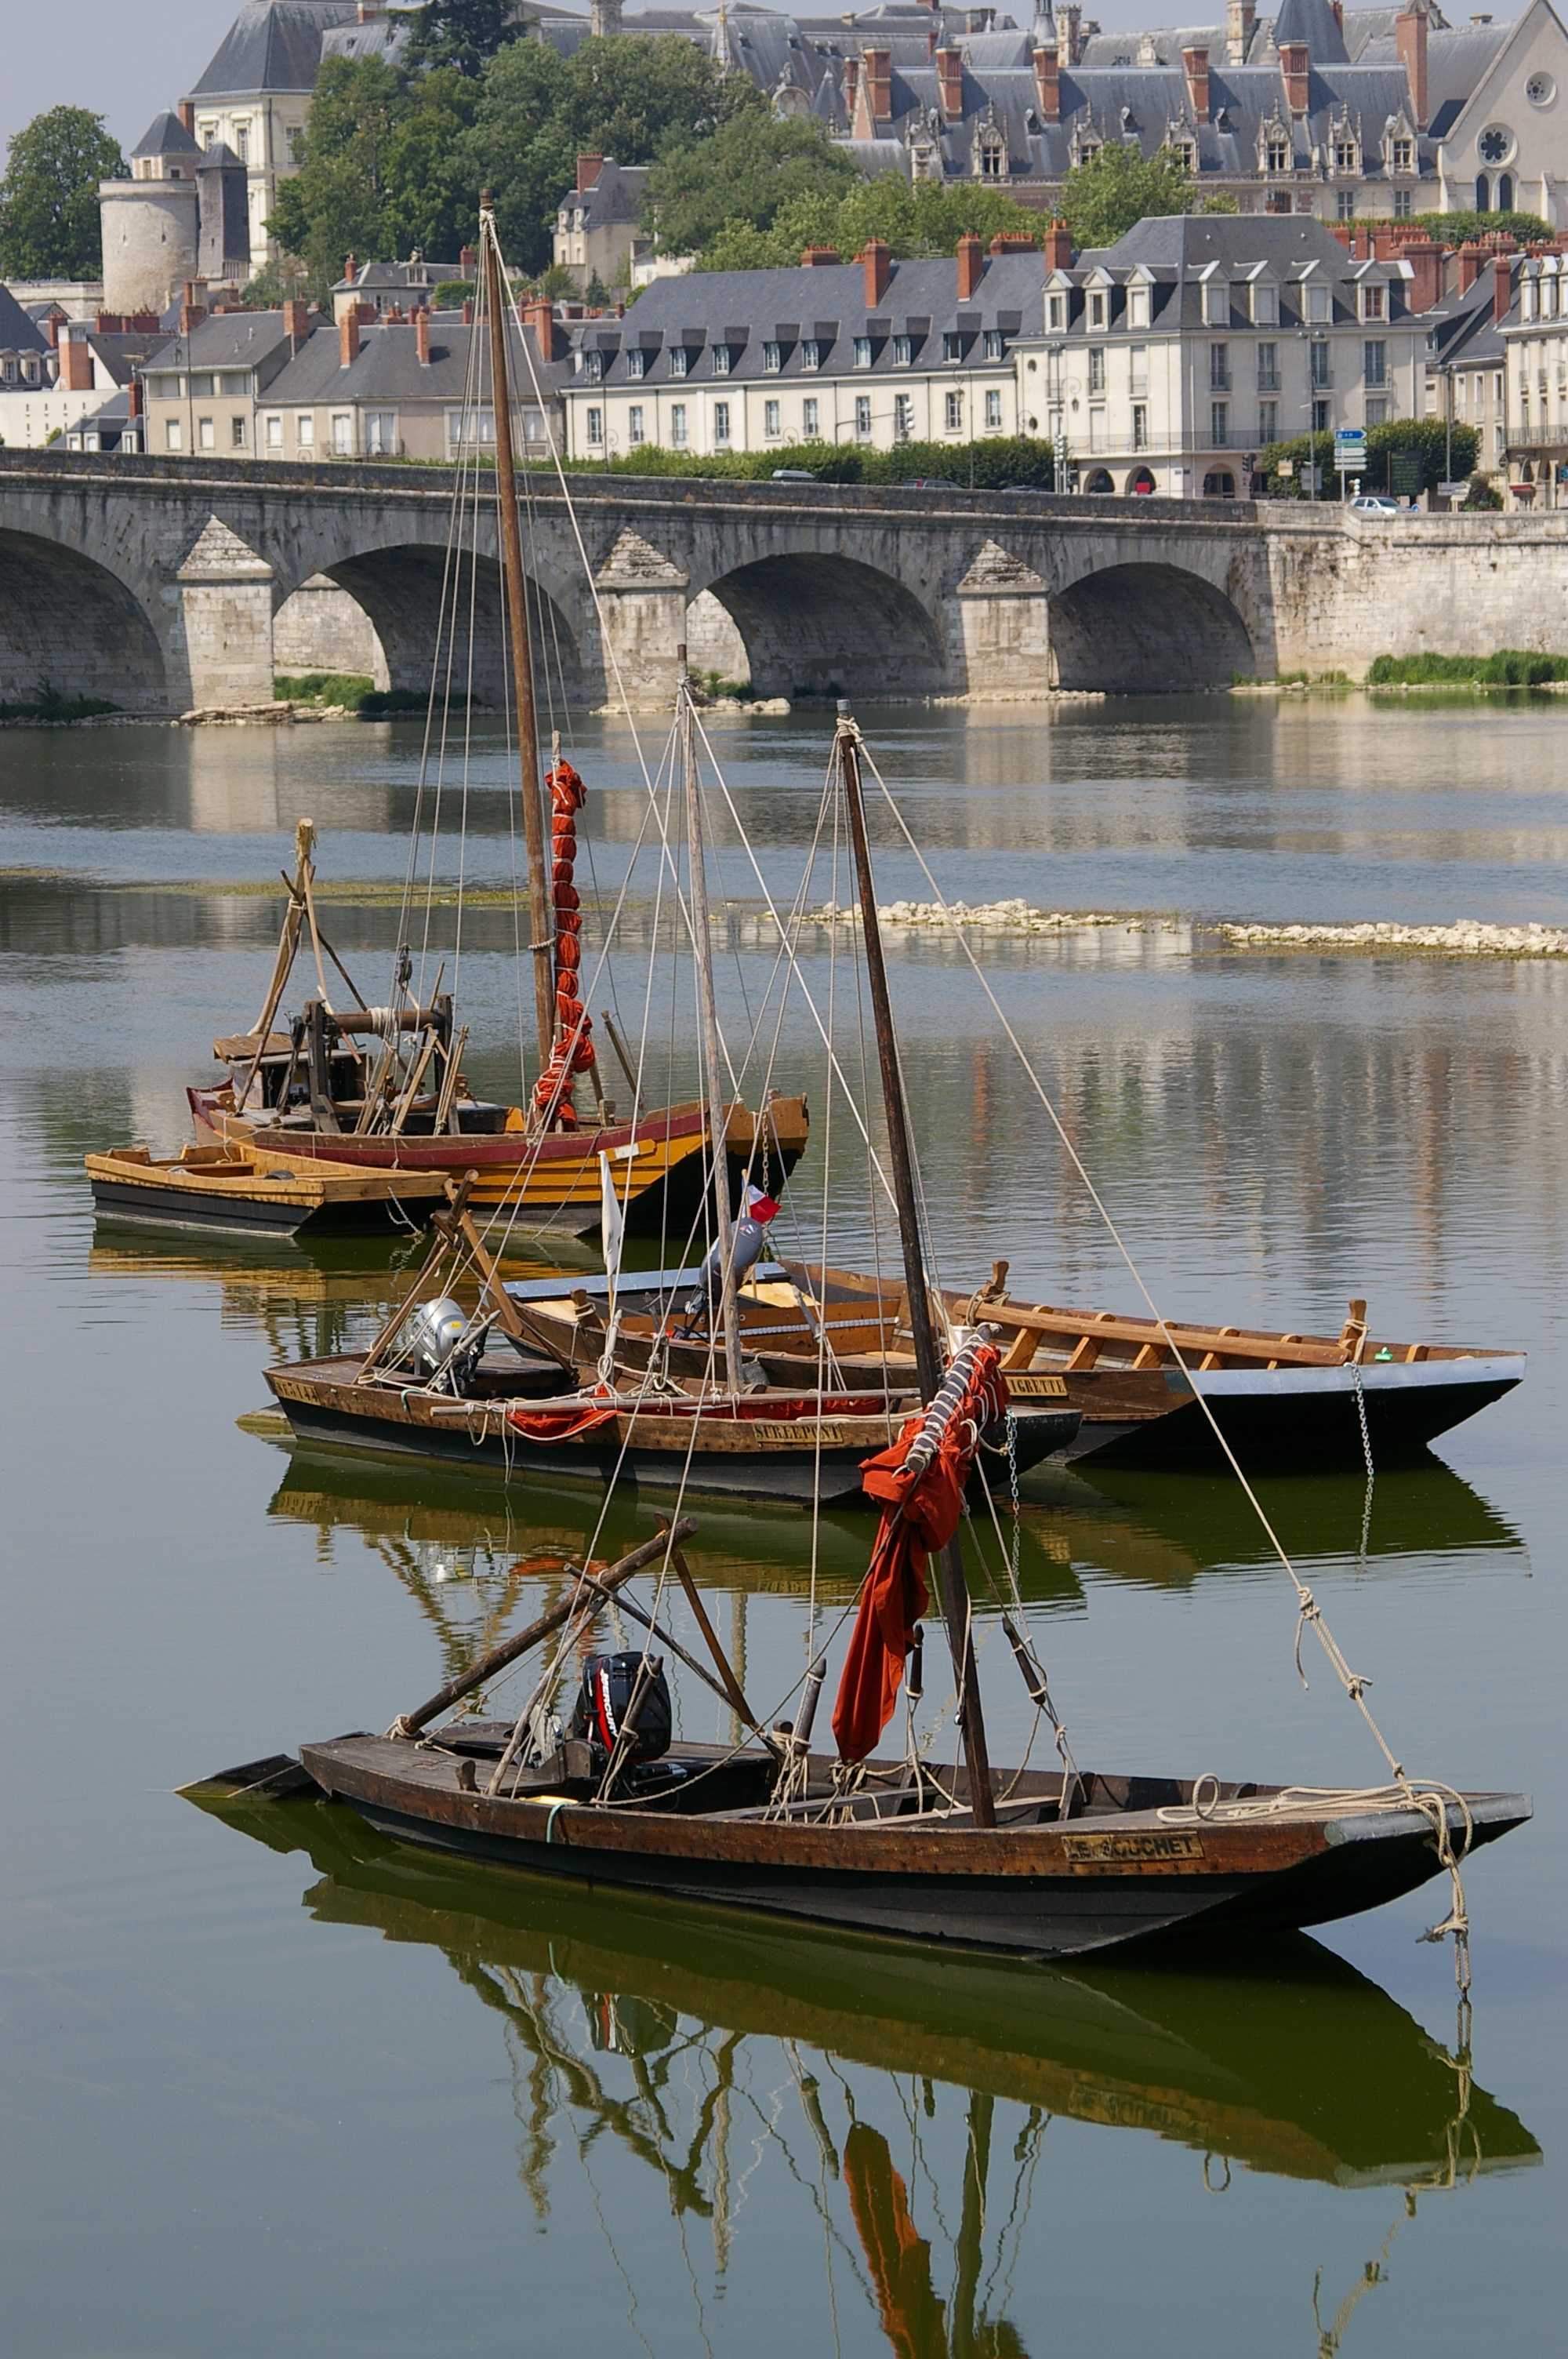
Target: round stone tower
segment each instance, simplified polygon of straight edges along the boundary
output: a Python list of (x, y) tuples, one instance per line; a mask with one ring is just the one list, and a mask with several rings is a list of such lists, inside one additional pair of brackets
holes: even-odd
[(196, 139), (176, 114), (165, 113), (157, 118), (133, 153), (131, 179), (102, 182), (99, 190), (105, 310), (125, 314), (165, 311), (180, 286), (198, 276), (199, 201), (195, 168), (201, 159)]

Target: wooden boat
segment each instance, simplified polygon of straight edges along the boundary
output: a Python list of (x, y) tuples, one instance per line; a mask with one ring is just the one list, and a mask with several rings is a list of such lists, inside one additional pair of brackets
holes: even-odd
[[(1332, 1921), (1449, 1875), (1457, 1954), (1466, 1930), (1459, 1858), (1529, 1818), (1529, 1799), (1508, 1792), (1465, 1794), (1410, 1777), (1390, 1752), (1311, 1595), (1292, 1572), (1303, 1626), (1310, 1625), (1391, 1765), (1388, 1786), (1324, 1792), (1264, 1782), (1081, 1769), (1072, 1756), (1015, 1588), (1001, 1624), (1037, 1715), (1054, 1730), (1060, 1769), (995, 1771), (987, 1738), (961, 1517), (982, 1435), (1008, 1412), (1010, 1380), (978, 1299), (964, 1331), (940, 1350), (860, 792), (859, 733), (841, 706), (833, 762), (855, 866), (917, 1405), (893, 1440), (862, 1466), (863, 1486), (882, 1509), (833, 1712), (837, 1761), (810, 1749), (826, 1659), (810, 1667), (792, 1721), (759, 1722), (717, 1639), (680, 1550), (692, 1525), (679, 1522), (605, 1569), (576, 1565), (567, 1597), (381, 1734), (359, 1734), (302, 1746), (298, 1763), (259, 1764), (230, 1783), (273, 1790), (306, 1781), (400, 1841), (595, 1884), (698, 1899), (849, 1929), (1050, 1959), (1177, 1930), (1257, 1931)], [(461, 1201), (436, 1223), (444, 1244), (465, 1243), (485, 1291), (481, 1321), (459, 1309), (427, 1364), (418, 1417), (458, 1436), (486, 1405), (440, 1389), (467, 1351), (473, 1381), (492, 1325), (524, 1348), (542, 1338), (493, 1274)], [(877, 1752), (900, 1692), (918, 1693), (929, 1579), (949, 1640), (962, 1761), (933, 1771), (916, 1746), (912, 1708), (904, 1759)], [(714, 1329), (722, 1333), (729, 1392), (685, 1410), (648, 1369), (630, 1433), (652, 1397), (694, 1455), (702, 1432), (741, 1434), (751, 1420), (737, 1385), (743, 1359), (730, 1219), (719, 1190)], [(287, 1413), (412, 1419), (413, 1386), (395, 1387), (378, 1359), (393, 1321), (358, 1369), (270, 1372)], [(723, 1698), (751, 1738), (726, 1747), (670, 1744), (665, 1657), (676, 1658)], [(550, 1713), (565, 1665), (611, 1598), (648, 1632), (641, 1654), (614, 1658), (619, 1703), (603, 1658), (593, 1658), (566, 1734)], [(515, 1721), (481, 1727), (442, 1717), (547, 1639), (557, 1643)], [(710, 1103), (719, 1082), (701, 858), (689, 874)], [(658, 1619), (666, 1579), (678, 1578), (716, 1666), (709, 1674)], [(598, 1408), (579, 1395), (568, 1413), (618, 1419), (613, 1349), (607, 1348)], [(662, 1567), (652, 1612), (630, 1603), (625, 1583), (650, 1564)], [(481, 206), (481, 242), (494, 301), (500, 282), (492, 216)], [(895, 1399), (885, 1384), (880, 1408), (891, 1430)]]
[[(1357, 1389), (1378, 1466), (1419, 1457), (1433, 1440), (1512, 1389), (1526, 1373), (1522, 1352), (1382, 1339), (1368, 1331), (1365, 1301), (1356, 1300), (1338, 1337), (1169, 1322), (1016, 1300), (1006, 1292), (1007, 1263), (1000, 1262), (978, 1291), (941, 1290), (940, 1301), (955, 1325), (978, 1315), (1002, 1338), (1011, 1403), (1020, 1418), (1042, 1406), (1076, 1413), (1082, 1422), (1064, 1446), (1067, 1459), (1134, 1466), (1212, 1468), (1225, 1462), (1197, 1397), (1210, 1404), (1227, 1438), (1248, 1465), (1272, 1471), (1321, 1471), (1365, 1464)], [(829, 1338), (837, 1381), (847, 1386), (911, 1381), (914, 1366), (903, 1281), (785, 1260), (757, 1271), (737, 1294), (742, 1349), (778, 1387), (816, 1383), (820, 1336)], [(708, 1361), (706, 1341), (680, 1342), (677, 1314), (690, 1274), (639, 1276), (621, 1286), (619, 1356), (629, 1369), (644, 1368), (656, 1349), (676, 1376), (698, 1377)], [(605, 1334), (605, 1277), (577, 1276), (508, 1287), (533, 1323), (585, 1370), (596, 1364)]]
[(440, 1176), (416, 1173), (378, 1173), (232, 1142), (186, 1147), (178, 1158), (155, 1158), (146, 1147), (124, 1147), (83, 1158), (99, 1219), (289, 1238), (308, 1230), (314, 1234), (406, 1229), (422, 1223), (446, 1198)]

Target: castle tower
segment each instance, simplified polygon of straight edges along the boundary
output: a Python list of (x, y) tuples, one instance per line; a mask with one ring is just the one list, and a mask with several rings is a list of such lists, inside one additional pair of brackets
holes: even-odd
[(213, 285), (229, 283), (243, 287), (252, 276), (247, 166), (221, 141), (209, 147), (196, 163), (195, 177), (199, 196), (198, 277)]
[(115, 313), (165, 312), (178, 288), (197, 275), (199, 197), (195, 171), (201, 159), (197, 142), (177, 114), (166, 113), (157, 117), (132, 154), (130, 180), (105, 181), (99, 188), (105, 310)]

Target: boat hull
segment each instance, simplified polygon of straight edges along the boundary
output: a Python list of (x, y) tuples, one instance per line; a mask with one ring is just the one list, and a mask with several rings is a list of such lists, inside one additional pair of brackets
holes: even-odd
[[(379, 1737), (354, 1736), (301, 1748), (301, 1762), (325, 1792), (400, 1843), (589, 1884), (721, 1905), (849, 1930), (1044, 1960), (1072, 1956), (1205, 1926), (1250, 1931), (1292, 1930), (1335, 1920), (1399, 1898), (1439, 1874), (1429, 1822), (1415, 1810), (1357, 1815), (1354, 1808), (1304, 1823), (1269, 1822), (1173, 1834), (1152, 1810), (983, 1832), (913, 1821), (846, 1827), (615, 1812), (548, 1796), (518, 1801), (460, 1788), (457, 1759)], [(1522, 1796), (1468, 1797), (1477, 1843), (1495, 1839), (1530, 1815)]]
[[(668, 1494), (693, 1493), (765, 1503), (784, 1500), (836, 1505), (862, 1499), (861, 1462), (896, 1439), (903, 1417), (825, 1414), (819, 1438), (812, 1417), (741, 1419), (664, 1415), (654, 1409), (618, 1415), (574, 1438), (538, 1438), (520, 1433), (497, 1404), (446, 1400), (432, 1406), (417, 1392), (355, 1385), (358, 1361), (338, 1361), (273, 1368), (265, 1378), (298, 1438), (395, 1458), (418, 1458), (500, 1477), (547, 1475)], [(1051, 1413), (1018, 1420), (1018, 1461), (1022, 1471), (1065, 1447), (1076, 1430), (1076, 1418)], [(992, 1461), (1005, 1479), (1006, 1458)]]
[(374, 1201), (318, 1204), (265, 1201), (265, 1197), (205, 1196), (174, 1184), (166, 1188), (95, 1179), (91, 1182), (94, 1214), (102, 1221), (235, 1234), (290, 1237), (303, 1233), (349, 1234), (379, 1234), (425, 1224), (439, 1198), (384, 1196)]
[[(490, 1212), (504, 1208), (530, 1230), (553, 1229), (581, 1236), (598, 1231), (603, 1204), (600, 1154), (609, 1156), (626, 1204), (625, 1225), (629, 1234), (685, 1236), (702, 1213), (708, 1125), (701, 1106), (669, 1109), (642, 1122), (529, 1139), (523, 1131), (393, 1137), (259, 1127), (234, 1115), (224, 1091), (189, 1089), (187, 1094), (199, 1136), (282, 1150), (377, 1172), (401, 1171), (460, 1179), (470, 1171), (478, 1174), (470, 1201)], [(808, 1119), (804, 1099), (772, 1101), (762, 1123), (770, 1179), (788, 1178), (808, 1142)], [(734, 1107), (727, 1124), (726, 1152), (731, 1202), (737, 1204), (751, 1158), (757, 1118)]]

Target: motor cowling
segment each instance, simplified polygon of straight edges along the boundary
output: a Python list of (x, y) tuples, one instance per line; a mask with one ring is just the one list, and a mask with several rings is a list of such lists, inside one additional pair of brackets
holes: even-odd
[[(608, 1764), (624, 1728), (643, 1672), (644, 1658), (639, 1651), (627, 1651), (588, 1658), (569, 1724), (569, 1735), (588, 1740), (597, 1757)], [(650, 1658), (635, 1728), (628, 1735), (621, 1757), (627, 1766), (657, 1760), (668, 1750), (673, 1730), (673, 1712), (667, 1681), (659, 1658)]]
[(405, 1330), (401, 1361), (420, 1382), (428, 1382), (450, 1362), (449, 1372), (456, 1390), (464, 1388), (484, 1347), (486, 1331), (478, 1332), (451, 1357), (470, 1321), (461, 1304), (452, 1298), (438, 1298), (416, 1308)]

